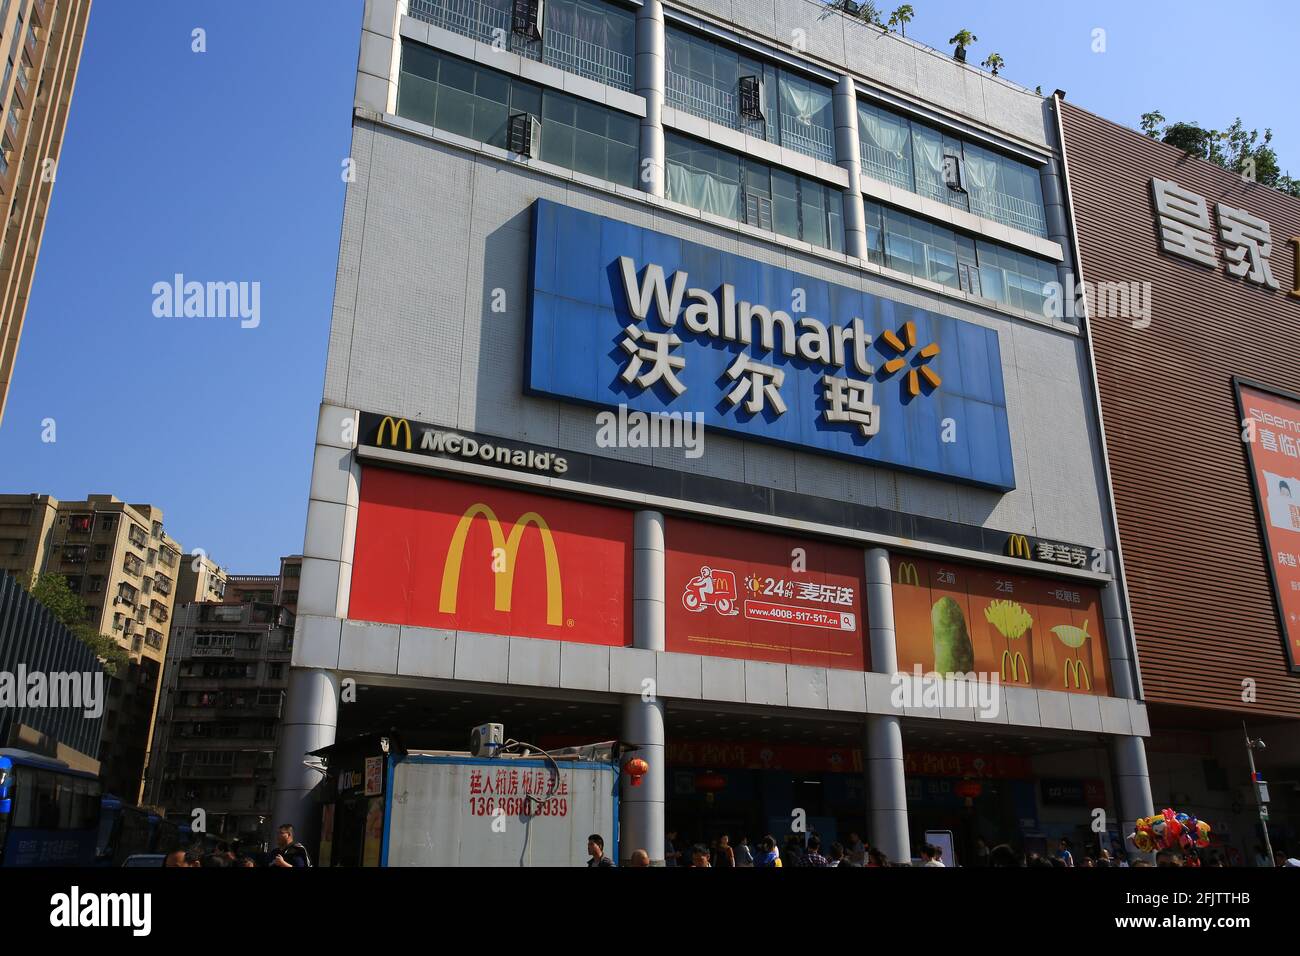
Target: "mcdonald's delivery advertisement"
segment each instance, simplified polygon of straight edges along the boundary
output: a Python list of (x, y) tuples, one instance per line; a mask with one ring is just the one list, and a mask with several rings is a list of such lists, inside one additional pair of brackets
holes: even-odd
[(361, 620), (606, 645), (624, 645), (630, 642), (632, 512), (385, 469), (366, 468), (362, 477), (349, 614)]
[(1267, 561), (1285, 641), (1288, 667), (1294, 672), (1300, 672), (1300, 399), (1238, 381), (1237, 390), (1243, 414), (1243, 436), (1260, 517)]
[(899, 671), (908, 672), (919, 666), (924, 672), (997, 674), (1003, 684), (1069, 692), (1109, 695), (1105, 637), (1097, 588), (1074, 582), (1064, 582), (895, 554), (892, 559), (894, 612)]
[(665, 556), (666, 650), (760, 661), (860, 670), (865, 670), (861, 552), (853, 548), (689, 521), (670, 520), (667, 527), (668, 548)]

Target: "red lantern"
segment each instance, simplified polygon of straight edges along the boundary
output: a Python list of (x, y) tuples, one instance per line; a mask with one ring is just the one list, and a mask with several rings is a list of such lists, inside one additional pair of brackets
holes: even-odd
[(962, 781), (955, 789), (956, 794), (961, 797), (967, 799), (974, 799), (979, 797), (982, 793), (982, 785), (977, 781)]
[(648, 773), (649, 767), (648, 762), (639, 757), (628, 760), (625, 764), (623, 769), (631, 779), (631, 785), (635, 787), (640, 786), (642, 778)]

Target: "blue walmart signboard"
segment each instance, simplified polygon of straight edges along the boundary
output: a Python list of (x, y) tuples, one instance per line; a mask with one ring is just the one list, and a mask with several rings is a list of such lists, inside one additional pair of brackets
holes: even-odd
[(526, 388), (529, 393), (649, 413), (699, 413), (705, 426), (741, 436), (1006, 490), (1015, 486), (998, 336), (994, 330), (540, 199), (534, 213), (530, 312), (527, 337)]

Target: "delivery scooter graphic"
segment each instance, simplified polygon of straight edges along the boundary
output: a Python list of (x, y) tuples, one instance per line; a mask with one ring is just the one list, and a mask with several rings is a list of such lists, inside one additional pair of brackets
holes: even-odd
[(700, 569), (700, 574), (691, 579), (683, 591), (682, 602), (686, 609), (693, 612), (702, 613), (709, 607), (713, 607), (720, 616), (734, 616), (739, 613), (735, 606), (737, 593), (735, 576), (733, 572), (728, 570), (715, 570), (705, 566)]

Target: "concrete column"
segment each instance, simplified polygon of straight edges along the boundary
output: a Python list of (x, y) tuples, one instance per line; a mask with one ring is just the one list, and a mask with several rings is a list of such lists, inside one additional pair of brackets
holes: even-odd
[(305, 754), (335, 742), (339, 696), (339, 677), (335, 671), (291, 667), (283, 720), (275, 764), (274, 818), (270, 822), (273, 827), (285, 823), (291, 823), (302, 842), (314, 841), (319, 825), (319, 813), (310, 793), (322, 778), (322, 774), (303, 765)]
[(1044, 201), (1045, 215), (1049, 239), (1060, 244), (1067, 254), (1066, 259), (1057, 265), (1058, 277), (1066, 298), (1073, 298), (1075, 277), (1073, 273), (1069, 253), (1071, 246), (1069, 224), (1066, 211), (1059, 164), (1057, 158), (1053, 158), (1041, 168), (1040, 177)]
[(861, 259), (867, 259), (867, 242), (864, 205), (861, 186), (860, 146), (856, 89), (854, 81), (850, 76), (842, 76), (833, 93), (833, 109), (835, 128), (835, 157), (837, 165), (848, 172), (848, 187), (843, 193), (843, 220), (845, 232), (845, 252), (850, 256)]
[[(864, 760), (870, 804), (869, 809), (870, 843), (883, 851), (891, 862), (907, 862), (911, 859), (901, 728), (897, 715), (872, 715), (867, 717), (864, 735)], [(893, 675), (897, 670), (897, 662), (889, 555), (885, 549), (869, 549), (865, 554), (866, 587), (872, 671)]]
[[(1140, 736), (1117, 736), (1110, 741), (1113, 782), (1116, 793), (1117, 809), (1121, 816), (1120, 825), (1121, 834), (1125, 837), (1134, 831), (1136, 819), (1154, 814), (1144, 742)], [(1126, 842), (1126, 849), (1130, 854), (1136, 852), (1136, 848)]]
[(636, 15), (635, 92), (646, 99), (647, 113), (640, 123), (640, 188), (660, 198), (665, 195), (665, 148), (661, 112), (664, 101), (666, 78), (666, 61), (664, 15), (661, 0), (646, 0)]
[[(626, 863), (637, 848), (647, 850), (653, 867), (664, 864), (665, 819), (665, 711), (655, 689), (652, 694), (625, 696), (622, 713), (622, 740), (632, 750), (623, 761), (639, 758), (648, 762), (649, 770), (636, 787), (625, 773), (621, 777), (620, 828), (619, 852), (620, 862)], [(663, 514), (651, 511), (640, 511), (634, 517), (633, 646), (650, 652), (663, 652), (665, 639), (664, 566), (665, 524)], [(652, 665), (645, 676), (654, 679), (655, 671)]]
[[(1131, 699), (1139, 698), (1136, 668), (1126, 618), (1123, 612), (1119, 591), (1120, 585), (1116, 576), (1107, 586), (1101, 589), (1102, 610), (1107, 641), (1107, 653), (1113, 691), (1113, 696)], [(1107, 551), (1108, 568), (1113, 571), (1116, 567), (1114, 551)]]

